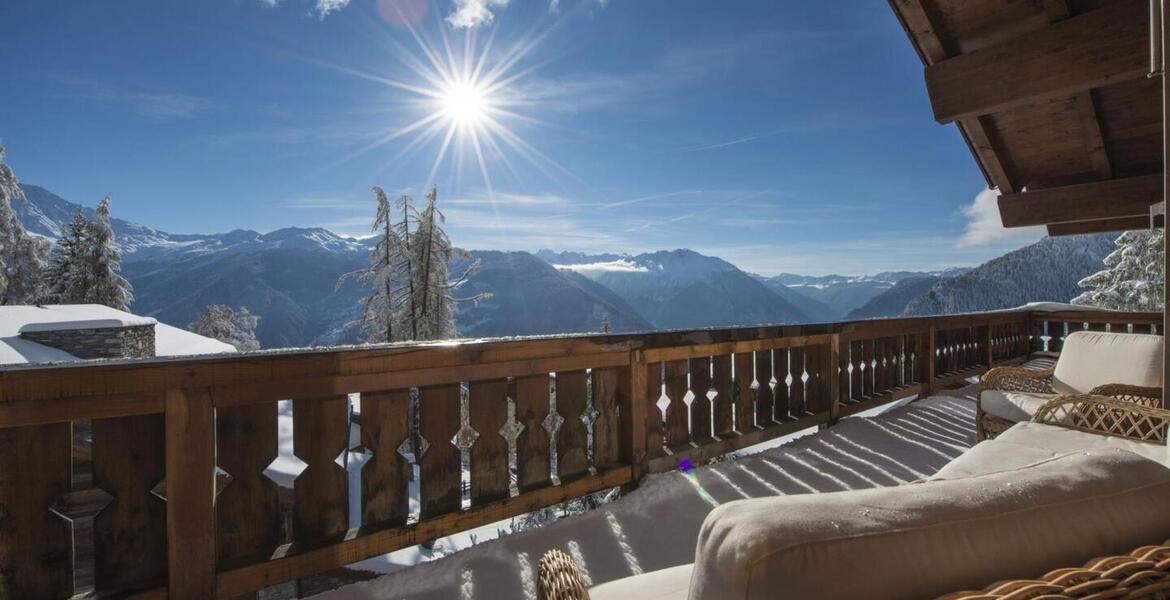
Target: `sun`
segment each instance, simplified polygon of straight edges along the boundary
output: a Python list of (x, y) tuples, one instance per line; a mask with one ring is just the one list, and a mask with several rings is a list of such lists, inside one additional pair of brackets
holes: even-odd
[(443, 27), (433, 37), (408, 24), (406, 28), (418, 47), (414, 52), (391, 35), (385, 41), (408, 78), (390, 78), (379, 70), (373, 72), (316, 60), (315, 64), (386, 86), (396, 92), (394, 112), (411, 115), (403, 124), (375, 132), (370, 142), (339, 159), (339, 163), (392, 144), (399, 147), (387, 161), (388, 169), (408, 156), (434, 149), (435, 155), (426, 181), (434, 184), (442, 167), (449, 167), (456, 190), (465, 176), (476, 170), (490, 197), (494, 197), (492, 174), (499, 171), (518, 180), (520, 176), (511, 159), (518, 157), (535, 167), (538, 173), (558, 182), (561, 175), (576, 179), (571, 172), (535, 147), (521, 135), (520, 127), (550, 125), (530, 114), (539, 108), (541, 100), (524, 93), (526, 80), (544, 63), (529, 64), (532, 53), (549, 32), (529, 32), (503, 50), (492, 50), (497, 30), (493, 29), (484, 42), (472, 29), (465, 32), (462, 45), (450, 38)]
[(483, 86), (477, 85), (473, 82), (459, 82), (444, 87), (440, 92), (438, 100), (438, 107), (442, 114), (450, 123), (463, 127), (477, 127), (485, 123), (485, 118), (490, 112), (491, 104), (488, 92)]

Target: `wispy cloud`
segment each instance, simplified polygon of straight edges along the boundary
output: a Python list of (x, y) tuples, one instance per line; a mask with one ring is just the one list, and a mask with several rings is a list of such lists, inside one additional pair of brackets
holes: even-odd
[(442, 204), (457, 206), (473, 206), (477, 205), (492, 206), (548, 207), (553, 206), (565, 206), (571, 203), (569, 199), (562, 196), (550, 194), (526, 194), (502, 192), (496, 192), (492, 194), (481, 193), (444, 200)]
[(280, 0), (259, 0), (261, 5), (267, 8), (276, 8), (279, 4)]
[(80, 94), (92, 100), (129, 107), (142, 116), (158, 120), (170, 120), (189, 119), (213, 109), (214, 104), (210, 99), (174, 92), (147, 91), (119, 88), (105, 82), (83, 79), (66, 79), (65, 83), (75, 89)]
[(474, 28), (492, 23), (495, 17), (493, 10), (507, 7), (511, 0), (455, 0), (455, 10), (447, 16), (446, 21), (455, 28)]
[(324, 18), (331, 13), (345, 8), (350, 2), (350, 0), (316, 0), (315, 7), (315, 11), (320, 18)]
[(620, 272), (624, 273), (643, 272), (648, 272), (649, 268), (624, 259), (619, 259), (614, 261), (581, 264), (553, 265), (560, 269), (569, 270), (582, 273), (591, 273)]
[(966, 230), (956, 243), (957, 247), (964, 248), (1009, 244), (1027, 244), (1042, 238), (1045, 234), (1044, 228), (1038, 227), (1014, 228), (1010, 229), (1003, 227), (998, 207), (998, 193), (986, 188), (978, 194), (969, 205), (962, 207), (962, 214), (967, 220)]

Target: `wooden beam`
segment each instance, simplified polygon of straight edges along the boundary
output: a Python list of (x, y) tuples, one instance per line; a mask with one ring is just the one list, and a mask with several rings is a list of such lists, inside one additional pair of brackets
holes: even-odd
[(1145, 76), (1148, 70), (1148, 3), (1144, 0), (1123, 0), (1114, 4), (1065, 19), (1048, 27), (990, 47), (948, 59), (926, 67), (926, 82), (936, 120), (942, 123), (988, 114), (1042, 98), (1072, 95), (1109, 84)]
[(1047, 226), (1047, 231), (1050, 236), (1059, 236), (1091, 233), (1114, 232), (1119, 231), (1149, 229), (1149, 217), (1124, 217), (1092, 221), (1053, 224)]
[(1003, 194), (997, 199), (1002, 221), (1006, 228), (1089, 221), (1098, 221), (1123, 217), (1147, 217), (1150, 205), (1160, 202), (1162, 197), (1163, 178), (1161, 174), (1118, 179), (1011, 194)]
[(215, 598), (216, 593), (215, 458), (214, 408), (209, 392), (203, 391), (174, 389), (167, 392), (165, 425), (166, 445), (168, 589), (168, 598), (175, 600)]
[[(1078, 117), (1082, 128), (1084, 145), (1095, 171), (1100, 179), (1112, 179), (1114, 174), (1106, 148), (1100, 122), (1097, 115), (1095, 100), (1092, 90), (1086, 90), (1073, 98)], [(1054, 23), (1069, 18), (1071, 13), (1067, 0), (1044, 0), (1044, 7), (1050, 21)]]
[[(919, 0), (890, 0), (891, 5), (926, 66), (934, 65), (957, 53), (952, 42), (939, 32), (938, 17)], [(1001, 158), (1005, 153), (995, 133), (984, 120), (976, 116), (960, 120), (957, 124), (960, 132), (979, 165), (989, 186), (1004, 192), (1017, 192), (1010, 162)]]

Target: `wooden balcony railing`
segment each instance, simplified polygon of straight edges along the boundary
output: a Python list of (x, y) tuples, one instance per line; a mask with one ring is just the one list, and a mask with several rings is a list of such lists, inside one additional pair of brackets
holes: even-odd
[[(0, 369), (0, 598), (65, 598), (75, 593), (74, 581), (91, 581), (98, 594), (183, 598), (232, 598), (607, 488), (634, 485), (644, 473), (674, 468), (685, 459), (696, 465), (721, 454), (814, 426), (830, 426), (842, 417), (958, 381), (996, 364), (1022, 361), (1033, 350), (1057, 350), (1068, 331), (1086, 328), (1158, 332), (1161, 313), (1013, 312), (827, 324), (261, 353), (232, 356)], [(278, 455), (278, 403), (292, 400), (294, 453), (306, 464), (291, 493), (291, 515), (282, 517), (282, 491), (263, 472)], [(350, 528), (347, 471), (334, 460), (348, 449), (351, 417), (347, 395), (360, 394), (361, 445), (372, 457), (361, 470), (361, 527)], [(417, 465), (420, 511), (411, 515), (408, 488)], [(84, 446), (93, 476), (76, 474)], [(91, 438), (73, 444), (83, 426)], [(93, 548), (73, 544), (85, 534)], [(414, 439), (424, 450), (410, 453)]]

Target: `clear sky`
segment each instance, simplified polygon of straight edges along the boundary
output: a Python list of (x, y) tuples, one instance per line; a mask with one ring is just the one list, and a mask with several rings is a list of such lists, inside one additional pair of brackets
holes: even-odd
[(88, 205), (111, 193), (115, 216), (178, 233), (320, 225), (344, 234), (364, 235), (373, 211), (372, 185), (418, 197), (437, 184), (454, 243), (468, 248), (629, 252), (690, 247), (760, 273), (860, 273), (976, 264), (1040, 237), (1037, 231), (1007, 233), (998, 227), (993, 198), (955, 127), (933, 123), (918, 58), (887, 3), (868, 0), (240, 0), (120, 0), (112, 2), (40, 0), (0, 3), (0, 134), (17, 177)]

